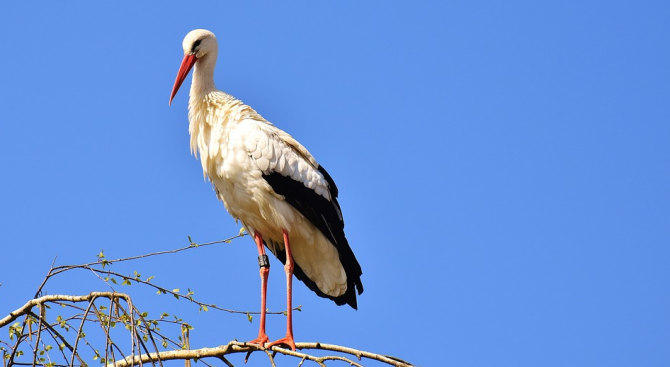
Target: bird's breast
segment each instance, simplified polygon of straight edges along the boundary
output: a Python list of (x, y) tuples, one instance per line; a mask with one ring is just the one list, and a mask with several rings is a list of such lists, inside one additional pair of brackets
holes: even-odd
[(265, 236), (282, 240), (281, 228), (290, 229), (297, 213), (282, 197), (274, 192), (263, 176), (263, 172), (249, 151), (248, 146), (255, 143), (250, 141), (256, 129), (253, 122), (240, 121), (228, 116), (223, 123), (211, 123), (207, 120), (197, 126), (194, 132), (198, 151), (204, 173), (212, 183), (218, 197), (224, 204), (229, 213), (235, 218), (241, 220), (252, 233), (257, 230)]

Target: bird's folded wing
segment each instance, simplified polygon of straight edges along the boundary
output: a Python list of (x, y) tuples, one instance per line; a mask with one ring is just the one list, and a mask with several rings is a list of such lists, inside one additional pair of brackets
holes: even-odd
[[(288, 134), (271, 125), (258, 124), (256, 129), (250, 131), (246, 137), (246, 148), (258, 167), (263, 173), (263, 177), (277, 194), (284, 196), (284, 199), (310, 221), (337, 249), (349, 275), (358, 278), (362, 272), (345, 236), (343, 218), (337, 198), (337, 188), (331, 177), (325, 169), (317, 163), (308, 151)], [(360, 293), (363, 285), (357, 284)]]

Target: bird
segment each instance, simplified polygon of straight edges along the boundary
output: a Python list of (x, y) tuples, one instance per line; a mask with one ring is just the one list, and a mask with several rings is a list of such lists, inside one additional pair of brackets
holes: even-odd
[[(316, 160), (308, 150), (290, 135), (265, 119), (251, 107), (229, 94), (215, 88), (214, 71), (218, 54), (218, 41), (213, 32), (203, 29), (189, 31), (182, 43), (184, 55), (171, 92), (169, 106), (192, 68), (193, 72), (188, 105), (188, 113), (191, 153), (200, 160), (204, 176), (209, 179), (218, 198), (235, 220), (239, 220), (253, 238), (257, 248), (261, 282), (261, 313), (258, 337), (248, 343), (267, 348), (277, 345), (285, 345), (296, 351), (292, 324), (292, 281), (293, 275), (318, 296), (332, 300), (337, 305), (347, 305), (357, 310), (357, 296), (363, 293), (362, 269), (345, 236), (343, 216), (338, 200), (338, 189), (329, 173)], [(269, 262), (265, 247), (283, 263), (286, 276), (287, 302), (287, 333), (283, 338), (270, 342), (265, 330), (267, 281), (269, 272)]]

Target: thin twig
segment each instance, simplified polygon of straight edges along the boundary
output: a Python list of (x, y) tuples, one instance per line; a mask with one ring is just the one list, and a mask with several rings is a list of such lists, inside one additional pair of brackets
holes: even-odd
[(37, 332), (36, 341), (33, 353), (33, 357), (32, 366), (35, 367), (37, 363), (37, 356), (41, 337), (42, 323), (44, 321), (46, 312), (44, 304), (40, 304), (39, 309), (40, 314), (39, 312), (38, 328)]
[(74, 366), (74, 362), (75, 354), (78, 354), (78, 344), (80, 339), (82, 335), (84, 325), (89, 312), (96, 298), (97, 297), (92, 297), (82, 317), (82, 319), (79, 327), (77, 331), (77, 333), (74, 344), (74, 350), (70, 360), (70, 365)]
[[(74, 348), (68, 343), (65, 337), (61, 335), (58, 331), (53, 328), (53, 326), (46, 322), (44, 322), (44, 326), (52, 333), (52, 336), (57, 342), (59, 338), (60, 339), (62, 345), (64, 345), (69, 351), (74, 352)], [(37, 316), (32, 313), (32, 311), (28, 311), (28, 314), (33, 316), (33, 317)], [(64, 352), (61, 353), (63, 353), (63, 357), (66, 359)], [(58, 338), (54, 337), (53, 334), (55, 334)], [(80, 362), (84, 361), (79, 358)], [(46, 297), (50, 297), (48, 296), (43, 296)]]
[[(134, 311), (137, 312), (138, 316), (144, 325), (145, 329), (146, 329), (146, 333), (145, 333), (151, 341), (155, 351), (158, 351), (158, 347), (153, 336), (153, 333), (149, 324), (139, 311)], [(159, 358), (159, 363), (161, 367), (164, 367), (162, 362)], [(145, 349), (146, 351), (146, 346)]]
[(226, 358), (224, 357), (226, 356), (219, 356), (218, 358), (224, 362), (228, 367), (236, 367)]

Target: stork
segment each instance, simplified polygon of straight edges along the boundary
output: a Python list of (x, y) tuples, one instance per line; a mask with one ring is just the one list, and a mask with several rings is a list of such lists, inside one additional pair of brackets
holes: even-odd
[[(197, 29), (188, 33), (183, 41), (184, 56), (170, 96), (170, 104), (192, 68), (194, 69), (188, 104), (189, 131), (191, 152), (200, 159), (204, 175), (209, 178), (218, 197), (232, 216), (241, 222), (254, 239), (258, 252), (261, 282), (261, 313), (258, 337), (248, 343), (269, 347), (276, 345), (287, 345), (295, 351), (292, 323), (292, 278), (293, 274), (318, 296), (330, 299), (338, 305), (348, 305), (357, 310), (357, 295), (363, 292), (361, 278), (362, 270), (345, 236), (342, 213), (337, 199), (338, 190), (330, 175), (298, 141), (266, 120), (252, 108), (227, 93), (216, 89), (213, 78), (218, 52), (218, 43), (214, 34), (208, 30)], [(265, 331), (267, 282), (269, 271), (269, 262), (265, 246), (284, 264), (287, 288), (287, 331), (285, 337), (270, 343)]]

